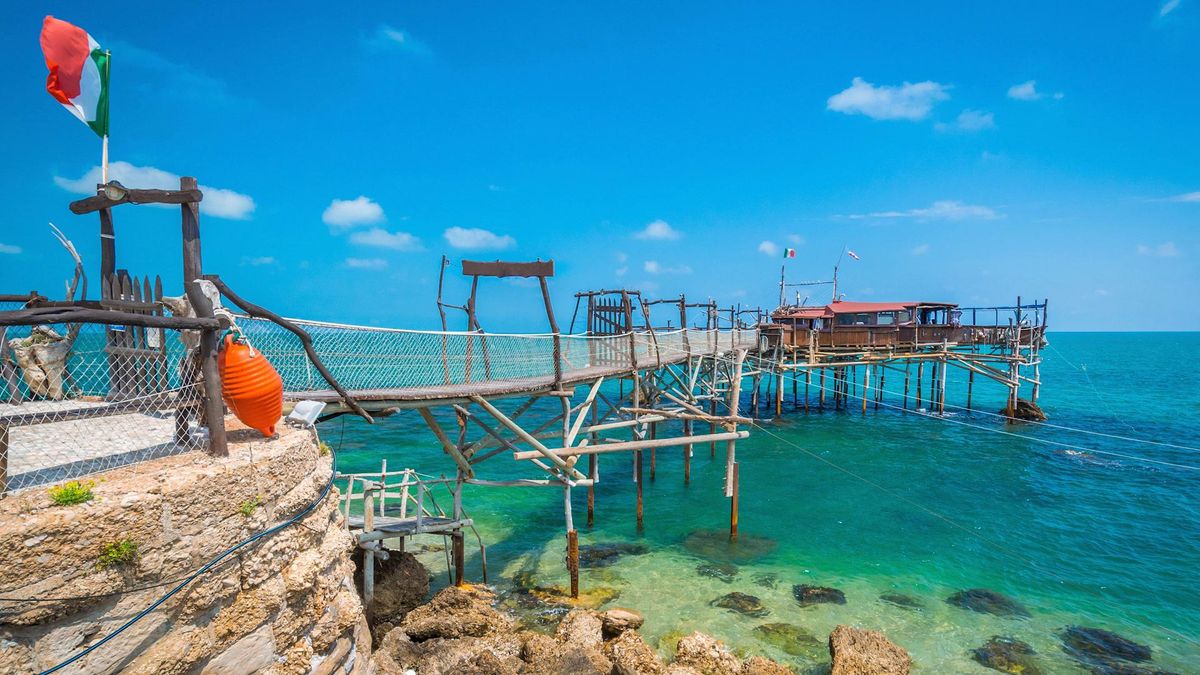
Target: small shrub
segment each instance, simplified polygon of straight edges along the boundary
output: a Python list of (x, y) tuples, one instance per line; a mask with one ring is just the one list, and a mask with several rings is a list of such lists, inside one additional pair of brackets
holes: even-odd
[(139, 557), (138, 544), (129, 538), (107, 544), (102, 547), (101, 554), (97, 562), (97, 568), (102, 569), (125, 566), (135, 563)]
[(76, 481), (67, 481), (62, 485), (54, 487), (49, 490), (49, 495), (54, 503), (61, 506), (81, 504), (92, 500), (94, 496), (92, 489), (96, 483), (92, 481)]
[(320, 456), (326, 456), (330, 454), (331, 448), (327, 442), (321, 441), (319, 444), (319, 452)]
[(243, 502), (238, 511), (245, 517), (250, 517), (253, 513), (262, 503), (263, 499), (261, 495), (256, 495), (256, 496)]

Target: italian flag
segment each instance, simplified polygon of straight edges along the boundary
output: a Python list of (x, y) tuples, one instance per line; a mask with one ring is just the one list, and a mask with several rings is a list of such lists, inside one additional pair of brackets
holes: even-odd
[(783, 258), (787, 259), (796, 257), (796, 249), (792, 248), (785, 248)]
[(107, 137), (109, 130), (109, 53), (101, 49), (96, 41), (81, 28), (47, 15), (44, 20), (40, 41), (48, 69), (47, 90), (54, 98), (101, 137)]

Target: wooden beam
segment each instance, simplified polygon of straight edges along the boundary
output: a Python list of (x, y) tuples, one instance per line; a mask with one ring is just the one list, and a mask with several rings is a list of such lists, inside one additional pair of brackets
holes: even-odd
[(126, 195), (120, 199), (113, 200), (102, 194), (71, 202), (69, 208), (74, 214), (81, 215), (111, 208), (118, 205), (127, 203), (136, 204), (178, 204), (199, 203), (203, 197), (202, 191), (196, 188), (176, 190), (146, 189), (128, 189)]
[(135, 326), (141, 327), (202, 330), (207, 329), (218, 330), (224, 326), (217, 318), (203, 317), (184, 317), (149, 315), (101, 309), (94, 309), (78, 307), (44, 307), (0, 312), (0, 326), (19, 325), (37, 325), (67, 323), (85, 323)]
[[(663, 438), (618, 442), (603, 445), (548, 449), (556, 458), (570, 457), (578, 455), (633, 451), (655, 448), (675, 447), (697, 443), (727, 441), (747, 438), (750, 432), (742, 430), (734, 432), (726, 432), (686, 437)], [(536, 451), (523, 451), (514, 454), (514, 459), (521, 460), (534, 459), (544, 454)]]
[(419, 408), (419, 412), (428, 426), (438, 439), (446, 453), (453, 459), (460, 469), (468, 479), (474, 477), (474, 472), (473, 468), (454, 443), (448, 437), (429, 409), (427, 408)]
[(468, 276), (477, 276), (501, 278), (508, 277), (549, 277), (554, 276), (554, 261), (515, 262), (499, 261), (489, 262), (462, 260), (462, 274)]

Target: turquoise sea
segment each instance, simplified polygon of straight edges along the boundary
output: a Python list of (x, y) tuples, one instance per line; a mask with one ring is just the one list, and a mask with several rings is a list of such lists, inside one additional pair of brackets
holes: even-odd
[[(1200, 452), (1028, 424), (1007, 425), (995, 416), (947, 409), (946, 419), (852, 405), (848, 411), (789, 411), (739, 443), (742, 543), (733, 550), (723, 544), (730, 504), (722, 495), (723, 453), (712, 459), (706, 446), (696, 446), (690, 486), (683, 486), (680, 449), (659, 451), (655, 479), (645, 484), (645, 531), (636, 530), (632, 456), (602, 455), (595, 527), (585, 527), (585, 489), (575, 489), (574, 510), (583, 545), (621, 541), (645, 545), (605, 566), (582, 571), (583, 587), (609, 586), (621, 594), (612, 604), (637, 608), (648, 617), (642, 634), (666, 651), (672, 634), (695, 629), (711, 633), (741, 652), (762, 654), (794, 664), (800, 672), (820, 672), (828, 658), (822, 643), (839, 622), (880, 630), (912, 653), (918, 673), (994, 673), (973, 661), (970, 652), (995, 635), (1017, 638), (1034, 647), (1033, 663), (1044, 673), (1090, 672), (1062, 649), (1061, 631), (1072, 624), (1108, 629), (1152, 648), (1153, 660), (1139, 665), (1183, 673), (1200, 672)], [(1044, 357), (1041, 403), (1055, 425), (1184, 446), (1200, 447), (1200, 333), (1052, 333)], [(565, 584), (562, 494), (558, 489), (469, 487), (464, 501), (488, 547), (489, 580), (504, 592), (517, 572), (531, 572), (537, 584)], [(416, 413), (408, 410), (372, 427), (352, 418), (325, 423), (320, 433), (338, 452), (340, 471), (376, 471), (383, 457), (391, 470), (409, 466), (427, 474), (451, 474), (454, 468)], [(1029, 617), (1003, 617), (961, 609), (944, 601), (957, 590), (993, 589), (1025, 605)], [(754, 629), (766, 623), (787, 623), (814, 636), (817, 644), (799, 645), (785, 652)], [(847, 602), (801, 607), (792, 596), (795, 583), (842, 589)], [(770, 613), (753, 618), (709, 604), (733, 590), (757, 597)], [(503, 453), (481, 465), (480, 477), (541, 477)], [(1004, 403), (1004, 389), (976, 381), (974, 400), (978, 410), (996, 412)], [(965, 374), (952, 372), (947, 403), (965, 404)], [(425, 556), (438, 584), (445, 584), (445, 562), (440, 553)], [(909, 596), (919, 606), (906, 608), (879, 599), (888, 592)], [(479, 556), (471, 548), (468, 577), (479, 580)], [(703, 565), (719, 566), (726, 579), (697, 573)], [(898, 392), (903, 386), (889, 377), (885, 389)], [(898, 393), (884, 401), (899, 406)]]

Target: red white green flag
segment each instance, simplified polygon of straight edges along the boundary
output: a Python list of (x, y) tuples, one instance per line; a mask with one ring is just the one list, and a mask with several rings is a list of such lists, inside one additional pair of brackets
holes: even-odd
[(101, 137), (107, 137), (109, 130), (109, 53), (101, 49), (96, 41), (81, 28), (47, 15), (44, 20), (40, 41), (48, 69), (47, 90), (54, 98)]
[(796, 249), (792, 248), (784, 248), (784, 258), (787, 259), (796, 257)]

